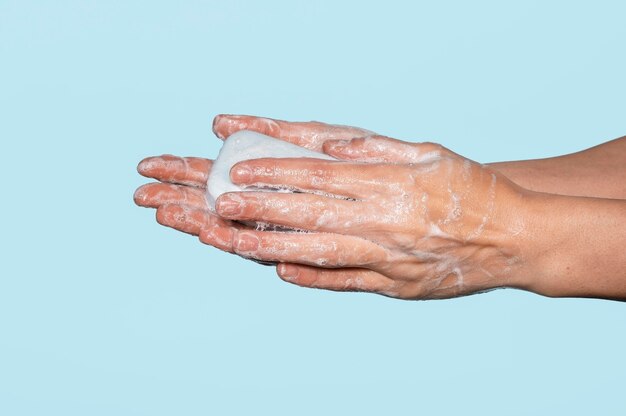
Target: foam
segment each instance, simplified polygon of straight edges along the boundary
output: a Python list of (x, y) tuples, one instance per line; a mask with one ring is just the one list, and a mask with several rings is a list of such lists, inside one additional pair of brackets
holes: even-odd
[(291, 192), (287, 189), (277, 189), (248, 187), (244, 188), (234, 184), (230, 179), (230, 169), (238, 162), (251, 159), (264, 158), (312, 158), (328, 160), (337, 160), (323, 153), (307, 149), (297, 145), (249, 130), (241, 130), (231, 135), (225, 140), (217, 158), (214, 162), (207, 183), (207, 199), (210, 210), (215, 211), (215, 201), (222, 194), (228, 192), (263, 191), (268, 192)]

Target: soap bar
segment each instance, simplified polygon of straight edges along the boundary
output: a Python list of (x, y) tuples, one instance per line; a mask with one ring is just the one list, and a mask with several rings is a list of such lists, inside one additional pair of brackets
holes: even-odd
[(281, 140), (249, 130), (242, 130), (231, 135), (225, 140), (217, 158), (213, 163), (207, 184), (207, 199), (210, 209), (215, 211), (215, 201), (222, 194), (228, 192), (260, 191), (275, 192), (279, 190), (266, 188), (242, 188), (232, 183), (230, 179), (230, 171), (233, 165), (244, 160), (263, 158), (314, 158), (328, 160), (337, 160), (323, 153), (318, 152)]

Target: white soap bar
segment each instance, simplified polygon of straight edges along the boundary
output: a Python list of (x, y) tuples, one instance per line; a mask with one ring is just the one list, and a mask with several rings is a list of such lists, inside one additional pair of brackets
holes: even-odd
[(278, 190), (251, 188), (242, 188), (232, 183), (230, 179), (230, 169), (237, 163), (244, 160), (263, 158), (313, 158), (329, 160), (337, 160), (323, 153), (310, 150), (294, 144), (252, 131), (243, 130), (233, 134), (226, 139), (211, 169), (207, 184), (207, 199), (210, 209), (215, 211), (215, 201), (222, 194), (228, 192), (251, 191), (263, 191), (274, 192)]

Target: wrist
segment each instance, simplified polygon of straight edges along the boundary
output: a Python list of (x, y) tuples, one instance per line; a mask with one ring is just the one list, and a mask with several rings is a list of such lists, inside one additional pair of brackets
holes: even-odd
[(626, 232), (626, 201), (592, 198), (573, 197), (531, 192), (525, 192), (523, 209), (526, 226), (521, 250), (523, 261), (522, 280), (524, 289), (550, 297), (585, 297), (618, 298), (626, 295), (626, 281), (623, 268), (626, 264)]
[(546, 189), (559, 182), (559, 176), (555, 173), (555, 168), (558, 164), (553, 162), (554, 159), (540, 159), (538, 160), (530, 160), (510, 161), (490, 163), (486, 165), (497, 171), (522, 188), (538, 192), (548, 192)]
[(547, 296), (559, 296), (563, 292), (559, 276), (562, 276), (568, 262), (567, 256), (570, 251), (568, 248), (566, 224), (564, 220), (564, 213), (565, 203), (561, 197), (555, 195), (530, 191), (523, 192), (521, 209), (524, 227), (524, 234), (520, 244), (520, 250), (523, 266), (521, 272), (521, 278), (523, 289)]

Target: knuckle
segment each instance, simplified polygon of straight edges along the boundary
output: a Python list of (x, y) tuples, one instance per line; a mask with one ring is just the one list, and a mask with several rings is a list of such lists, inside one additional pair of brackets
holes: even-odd
[(363, 136), (365, 137), (361, 137), (355, 138), (350, 141), (350, 145), (351, 145), (356, 148), (360, 147), (364, 147), (370, 140), (373, 136)]
[(273, 212), (272, 207), (273, 205), (269, 198), (244, 197), (243, 202), (244, 210), (246, 218), (254, 220), (255, 219), (268, 220), (272, 219)]
[(365, 144), (369, 146), (378, 146), (389, 141), (394, 140), (387, 136), (375, 134), (371, 134), (373, 135), (368, 135), (361, 138), (363, 144)]
[(204, 243), (205, 244), (209, 244), (211, 240), (211, 236), (212, 232), (210, 229), (204, 229), (202, 230), (201, 230), (198, 236), (200, 242)]
[(343, 283), (341, 289), (345, 291), (365, 291), (365, 286), (362, 284), (358, 282), (359, 277), (354, 277), (356, 278), (347, 278)]
[(308, 170), (307, 174), (312, 185), (317, 187), (322, 186), (328, 183), (332, 180), (334, 176), (331, 169), (323, 168), (313, 168)]
[(317, 203), (304, 204), (300, 217), (305, 221), (301, 221), (311, 230), (316, 231), (334, 226), (337, 224), (338, 212), (337, 206), (333, 204), (328, 204), (322, 201), (317, 201)]
[(422, 142), (414, 145), (424, 151), (441, 151), (444, 147), (438, 143), (427, 141), (426, 142)]
[(409, 295), (406, 295), (404, 289), (397, 281), (392, 281), (388, 283), (383, 285), (376, 291), (376, 292), (384, 296), (401, 299), (412, 299), (413, 297)]
[(278, 122), (272, 119), (268, 118), (261, 117), (254, 120), (252, 124), (258, 129), (268, 135), (275, 137), (280, 134), (280, 126)]
[(428, 152), (437, 153), (443, 157), (453, 157), (457, 155), (441, 144), (434, 142), (423, 142), (415, 145), (420, 146), (423, 152)]

